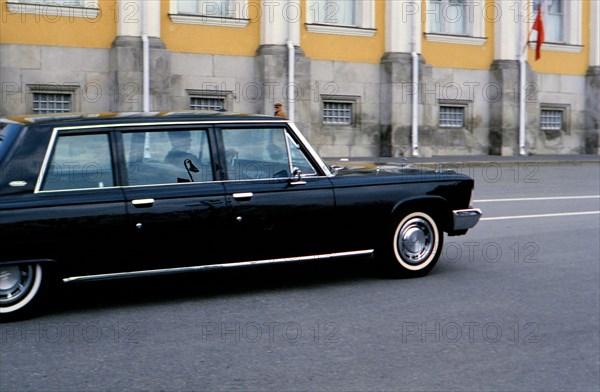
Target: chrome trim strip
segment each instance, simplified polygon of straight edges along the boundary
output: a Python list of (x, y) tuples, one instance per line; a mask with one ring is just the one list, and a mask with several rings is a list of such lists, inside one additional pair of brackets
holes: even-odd
[(217, 269), (242, 267), (283, 263), (300, 262), (314, 260), (330, 259), (343, 257), (364, 256), (372, 254), (374, 249), (366, 250), (343, 252), (318, 255), (305, 256), (275, 259), (230, 263), (207, 265), (162, 269), (125, 272), (93, 275), (68, 277), (63, 279), (63, 283), (116, 279), (137, 277), (163, 275)]
[(40, 192), (41, 184), (45, 174), (51, 154), (53, 148), (55, 144), (59, 129), (60, 128), (54, 128), (44, 156), (41, 169), (38, 176), (34, 190), (34, 194)]
[[(154, 126), (165, 125), (206, 125), (210, 126), (224, 124), (260, 124), (264, 123), (283, 124), (287, 124), (297, 134), (304, 144), (310, 151), (313, 157), (316, 153), (295, 125), (288, 120), (275, 120), (269, 119), (261, 120), (257, 119), (251, 120), (234, 120), (230, 121), (224, 120), (208, 120), (184, 121), (165, 121), (143, 122), (112, 123), (108, 124), (98, 124), (82, 125), (63, 127), (57, 127), (53, 129), (51, 138), (48, 144), (40, 172), (36, 181), (36, 185), (34, 189), (34, 193), (49, 192), (64, 192), (86, 190), (96, 190), (100, 188), (84, 188), (44, 191), (40, 190), (42, 180), (44, 177), (50, 158), (51, 152), (55, 144), (59, 132), (65, 130), (94, 129), (113, 128)], [(154, 184), (134, 185), (105, 187), (101, 189), (133, 187), (180, 184), (178, 183), (170, 184)], [(317, 154), (317, 160), (328, 177), (332, 175), (320, 157)], [(281, 179), (269, 178), (275, 180)], [(195, 181), (193, 184), (199, 183)]]
[(177, 121), (165, 121), (145, 122), (141, 121), (122, 123), (98, 124), (81, 125), (65, 127), (57, 127), (53, 131), (80, 129), (91, 129), (112, 128), (135, 127), (155, 126), (162, 125), (204, 125), (225, 124), (254, 124), (271, 123), (280, 124), (282, 123), (289, 124), (289, 121), (285, 120), (271, 120), (273, 119), (260, 120), (256, 119), (252, 120), (234, 120), (230, 121), (222, 120), (199, 120), (185, 121), (181, 120)]
[(311, 156), (317, 163), (323, 172), (328, 177), (332, 177), (334, 173), (332, 173), (327, 165), (316, 151), (304, 136), (295, 123), (289, 122), (288, 124), (289, 126), (297, 136), (300, 140), (302, 144), (307, 150)]

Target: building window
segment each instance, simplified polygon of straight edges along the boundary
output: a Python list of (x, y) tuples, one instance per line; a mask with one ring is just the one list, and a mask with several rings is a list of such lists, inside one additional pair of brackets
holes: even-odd
[(216, 1), (212, 0), (179, 0), (178, 11), (181, 13), (198, 14), (213, 17), (229, 17), (233, 18), (237, 17), (236, 10), (236, 0), (220, 0)]
[(36, 114), (63, 113), (72, 112), (72, 95), (68, 93), (33, 93), (33, 113)]
[[(583, 23), (582, 16), (583, 12), (582, 5), (585, 2), (577, 1), (553, 0), (534, 0), (533, 7), (533, 11), (529, 19), (530, 28), (534, 21), (541, 6), (545, 33), (545, 42), (542, 48), (545, 51), (553, 51), (579, 53), (583, 48), (582, 34), (583, 28)], [(530, 38), (530, 47), (535, 47), (535, 43), (537, 39), (537, 31), (533, 31)]]
[(557, 130), (564, 130), (564, 124), (563, 120), (564, 112), (563, 110), (551, 109), (542, 109), (541, 114), (541, 129), (550, 131)]
[(340, 125), (353, 125), (353, 102), (343, 102), (323, 101), (323, 124)]
[(309, 7), (309, 11), (311, 14), (313, 23), (340, 25), (351, 26), (357, 26), (356, 9), (357, 1), (353, 0), (313, 0), (311, 5)]
[(332, 34), (361, 36), (372, 37), (375, 33), (375, 0), (307, 0), (307, 22), (306, 27), (309, 32)]
[(233, 91), (214, 89), (216, 90), (204, 89), (186, 89), (189, 99), (189, 108), (192, 110), (198, 110), (221, 111), (232, 110), (233, 104)]
[(7, 3), (8, 13), (36, 14), (41, 15), (49, 21), (56, 22), (58, 17), (80, 17), (88, 19), (96, 19), (99, 15), (99, 11), (98, 0), (9, 0)]
[(190, 97), (190, 109), (195, 110), (208, 110), (221, 111), (225, 110), (225, 98), (207, 97)]
[(467, 28), (467, 9), (465, 0), (430, 0), (430, 8), (427, 12), (430, 25), (430, 32), (434, 33), (456, 35), (469, 35)]
[(197, 24), (233, 27), (244, 27), (248, 25), (250, 8), (247, 3), (247, 0), (172, 0), (170, 3), (170, 17), (172, 21), (176, 23)]
[(79, 107), (78, 103), (80, 98), (78, 93), (79, 85), (32, 84), (27, 85), (27, 112), (35, 114), (65, 113), (78, 111)]
[(549, 42), (560, 43), (565, 42), (564, 30), (565, 24), (565, 14), (564, 5), (562, 0), (536, 0), (533, 6), (534, 12), (531, 18), (535, 18), (541, 6), (545, 33), (545, 41)]
[(463, 128), (465, 125), (465, 106), (444, 106), (439, 107), (439, 126), (443, 128)]
[(425, 35), (426, 41), (472, 45), (484, 45), (487, 40), (485, 37), (485, 20), (486, 10), (483, 2), (467, 0), (427, 0), (425, 8), (424, 14), (427, 19), (427, 25)]

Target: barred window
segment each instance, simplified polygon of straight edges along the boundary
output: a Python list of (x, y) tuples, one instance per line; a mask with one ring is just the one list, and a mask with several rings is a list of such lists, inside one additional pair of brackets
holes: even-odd
[(61, 113), (72, 112), (72, 95), (63, 93), (37, 93), (33, 92), (33, 113), (36, 114)]
[(191, 97), (190, 106), (191, 110), (216, 110), (218, 111), (225, 110), (225, 99), (217, 97)]
[(541, 130), (563, 130), (563, 110), (541, 110)]
[(323, 124), (347, 125), (351, 125), (353, 122), (353, 102), (330, 102), (324, 101), (323, 118)]
[(440, 106), (439, 111), (439, 126), (447, 128), (460, 128), (464, 127), (465, 119), (465, 107), (457, 106)]

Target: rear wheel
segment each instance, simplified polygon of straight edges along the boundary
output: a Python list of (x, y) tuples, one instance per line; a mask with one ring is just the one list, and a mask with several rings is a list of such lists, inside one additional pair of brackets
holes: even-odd
[(0, 313), (3, 320), (17, 316), (21, 316), (26, 314), (33, 310), (40, 301), (41, 294), (45, 289), (47, 285), (46, 268), (38, 263), (26, 263), (28, 264), (6, 265), (0, 265)]
[(437, 222), (429, 213), (419, 211), (403, 214), (392, 227), (391, 234), (384, 242), (382, 253), (386, 264), (392, 276), (399, 277), (414, 277), (426, 275), (435, 265), (441, 254), (443, 243), (443, 233), (439, 228)]

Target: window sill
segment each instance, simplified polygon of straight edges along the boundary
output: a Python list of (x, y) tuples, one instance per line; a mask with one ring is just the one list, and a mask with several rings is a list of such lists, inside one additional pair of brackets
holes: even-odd
[[(583, 50), (583, 46), (579, 45), (568, 44), (556, 43), (546, 43), (545, 41), (542, 45), (542, 51), (566, 52), (567, 53), (579, 53)], [(530, 41), (528, 46), (532, 49), (536, 49), (536, 41)]]
[(457, 44), (477, 46), (483, 46), (487, 42), (487, 38), (483, 37), (478, 37), (464, 36), (444, 34), (430, 33), (424, 33), (426, 41), (432, 42), (436, 42)]
[(250, 19), (236, 18), (222, 17), (218, 16), (216, 17), (203, 15), (191, 14), (169, 14), (170, 18), (173, 23), (188, 24), (201, 25), (214, 26), (227, 27), (242, 28), (246, 27), (249, 23)]
[(350, 36), (369, 37), (373, 37), (377, 31), (376, 29), (356, 27), (350, 26), (343, 26), (323, 24), (306, 23), (306, 28), (308, 32), (315, 33), (325, 34), (344, 35)]
[(31, 3), (24, 3), (6, 2), (8, 13), (19, 14), (30, 14), (43, 15), (52, 21), (57, 21), (55, 17), (59, 17), (95, 19), (99, 16), (100, 12), (99, 7), (83, 7), (53, 4)]

